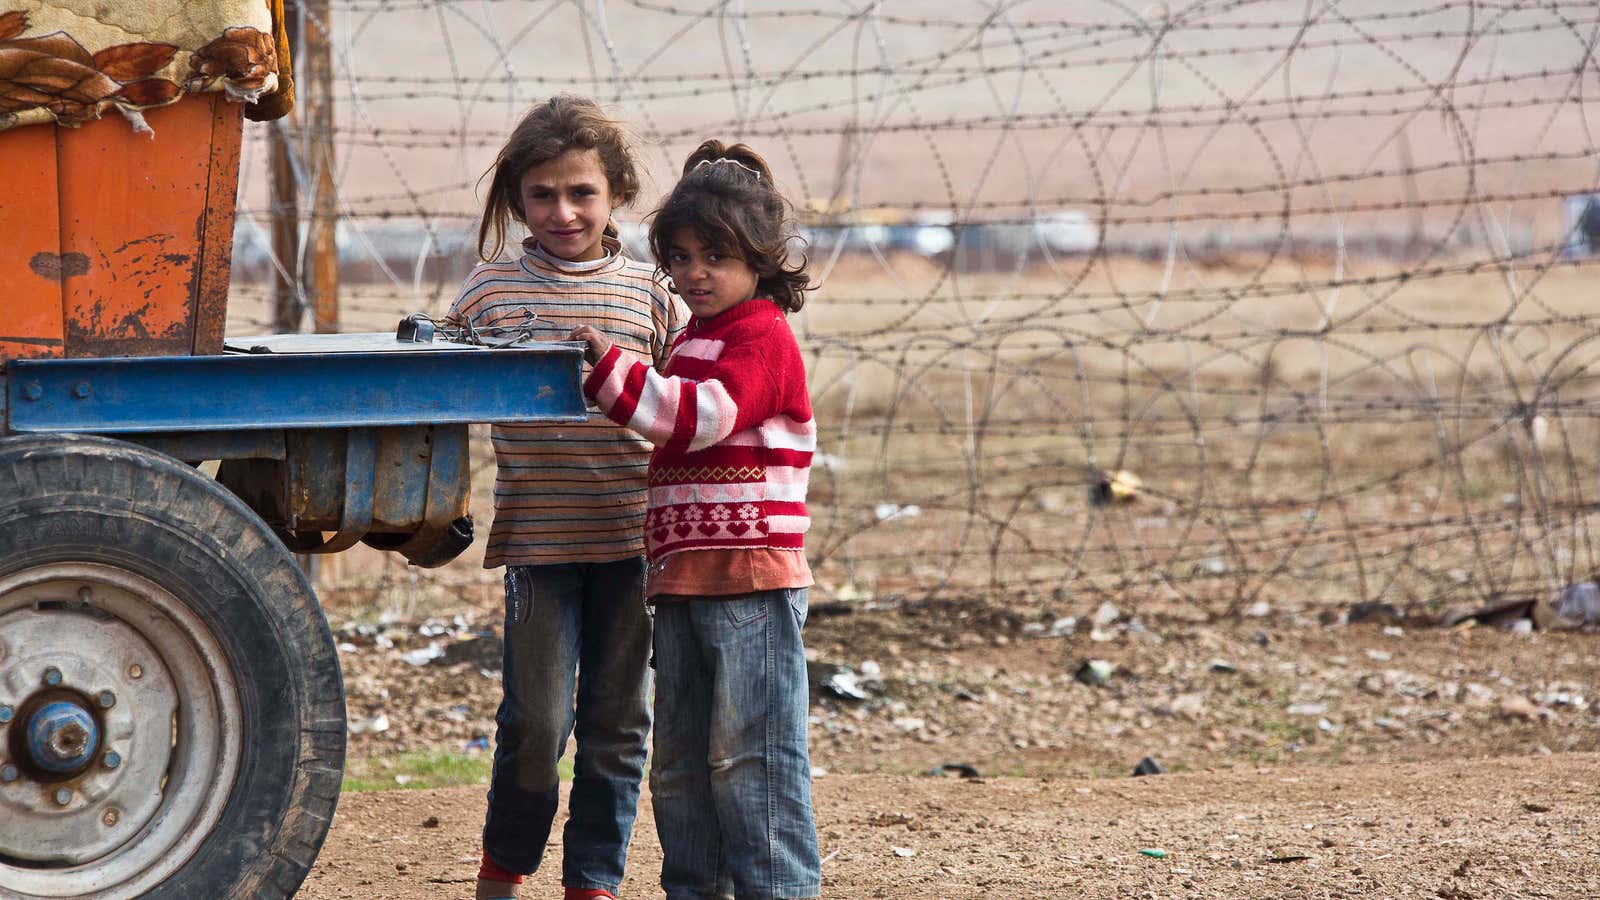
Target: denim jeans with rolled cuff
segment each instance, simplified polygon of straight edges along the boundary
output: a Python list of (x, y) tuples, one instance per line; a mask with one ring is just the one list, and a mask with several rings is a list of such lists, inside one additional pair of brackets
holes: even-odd
[(506, 870), (526, 874), (539, 868), (557, 809), (560, 785), (557, 767), (570, 735), (576, 738), (573, 781), (563, 839), (563, 885), (616, 892), (623, 876), (645, 762), (650, 719), (648, 703), (651, 620), (643, 601), (644, 560), (635, 557), (611, 562), (508, 567), (503, 672), (503, 698), (496, 717), (498, 727), (483, 843), (488, 857)]
[(802, 634), (808, 593), (804, 588), (775, 590), (731, 597), (668, 600), (657, 604), (655, 634), (656, 687), (654, 753), (650, 781), (656, 825), (664, 855), (661, 882), (668, 900), (701, 900), (728, 895), (729, 882), (738, 900), (818, 897), (821, 871), (813, 811), (807, 734), (808, 690)]

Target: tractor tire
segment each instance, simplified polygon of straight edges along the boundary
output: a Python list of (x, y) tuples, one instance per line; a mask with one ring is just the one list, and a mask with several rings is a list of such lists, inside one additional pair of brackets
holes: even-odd
[(336, 648), (314, 593), (284, 546), (245, 504), (203, 473), (155, 451), (98, 436), (0, 437), (0, 897), (286, 898), (297, 892), (325, 839), (341, 786), (345, 744), (343, 688)]

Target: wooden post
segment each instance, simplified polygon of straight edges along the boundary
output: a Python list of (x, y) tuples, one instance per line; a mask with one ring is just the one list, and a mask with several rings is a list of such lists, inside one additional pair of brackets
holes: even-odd
[[(284, 118), (267, 125), (270, 178), (271, 252), (275, 263), (270, 274), (271, 280), (272, 328), (275, 333), (299, 332), (303, 321), (304, 297), (299, 278), (301, 250), (299, 230), (299, 186), (294, 164), (300, 117), (297, 109)], [(286, 0), (284, 11), (291, 64), (299, 62), (299, 13), (297, 0)]]
[(337, 229), (337, 198), (334, 180), (335, 164), (334, 141), (334, 77), (331, 47), (331, 17), (329, 0), (302, 0), (304, 23), (301, 39), (305, 91), (300, 95), (304, 101), (304, 123), (308, 131), (306, 160), (313, 193), (308, 239), (311, 256), (309, 270), (311, 289), (307, 292), (311, 302), (315, 331), (319, 333), (337, 332), (339, 328)]
[[(329, 0), (285, 0), (285, 18), (297, 75), (297, 109), (292, 112), (289, 129), (274, 129), (274, 136), (282, 139), (281, 156), (274, 156), (273, 178), (275, 193), (280, 183), (287, 187), (276, 195), (282, 204), (274, 221), (274, 251), (292, 281), (283, 286), (291, 294), (292, 310), (280, 303), (276, 308), (278, 331), (301, 332), (308, 298), (317, 298), (317, 331), (322, 332), (322, 286), (326, 286), (332, 299), (334, 331), (337, 327), (337, 278), (336, 255), (331, 281), (323, 277), (315, 256), (325, 240), (322, 231), (332, 235), (334, 220), (317, 218), (324, 206), (321, 174), (326, 173), (330, 193), (333, 156), (331, 133), (332, 105), (332, 72), (329, 45)], [(308, 238), (315, 254), (311, 267), (304, 266), (299, 232), (300, 186), (291, 155), (298, 152), (302, 161), (301, 175), (317, 179)], [(314, 590), (319, 582), (320, 557), (310, 554), (295, 554), (296, 561)], [(279, 150), (278, 139), (270, 146)], [(283, 242), (279, 250), (280, 228)]]
[(274, 261), (270, 275), (272, 280), (271, 299), (273, 310), (272, 330), (277, 333), (299, 332), (303, 316), (303, 299), (297, 274), (300, 257), (299, 220), (299, 193), (294, 171), (292, 137), (294, 114), (267, 125), (270, 175), (271, 250)]

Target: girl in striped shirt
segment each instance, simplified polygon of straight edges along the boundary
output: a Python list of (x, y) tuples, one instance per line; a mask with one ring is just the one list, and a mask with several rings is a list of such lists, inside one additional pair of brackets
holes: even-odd
[[(558, 764), (569, 736), (576, 734), (574, 773), (563, 843), (565, 900), (613, 897), (622, 878), (646, 755), (651, 621), (644, 603), (643, 531), (646, 511), (649, 442), (598, 416), (587, 423), (495, 426), (491, 432), (497, 461), (493, 522), (484, 566), (506, 565), (503, 686), (476, 898), (515, 897), (516, 884), (541, 863), (559, 801)], [(658, 365), (686, 319), (682, 304), (656, 283), (653, 268), (623, 255), (610, 217), (613, 210), (632, 201), (640, 188), (635, 161), (623, 128), (587, 99), (561, 95), (534, 107), (514, 130), (497, 158), (479, 232), (480, 266), (467, 278), (451, 311), (480, 327), (536, 319), (548, 339), (564, 338), (576, 323), (595, 323), (608, 340)], [(530, 233), (513, 259), (499, 260), (509, 228), (524, 224)]]
[(801, 354), (785, 315), (800, 308), (809, 285), (803, 262), (789, 263), (792, 223), (765, 161), (746, 146), (707, 141), (688, 158), (682, 178), (654, 217), (649, 238), (658, 263), (694, 315), (662, 373), (591, 325), (573, 329), (595, 364), (584, 390), (608, 417), (653, 441), (645, 538), (651, 565), (647, 592), (655, 606), (656, 724), (651, 779), (652, 801), (664, 857), (661, 881), (669, 900), (735, 895), (742, 900), (818, 897), (820, 864), (811, 800), (807, 729), (808, 694), (802, 632), (812, 579), (803, 550), (806, 486), (816, 435)]

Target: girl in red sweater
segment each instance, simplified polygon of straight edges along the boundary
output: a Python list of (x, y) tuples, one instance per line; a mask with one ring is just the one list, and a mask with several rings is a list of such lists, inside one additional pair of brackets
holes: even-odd
[(661, 882), (669, 900), (735, 895), (741, 900), (818, 897), (820, 864), (811, 800), (807, 728), (808, 694), (802, 633), (812, 577), (802, 547), (809, 521), (804, 501), (816, 434), (800, 350), (784, 316), (800, 308), (809, 285), (803, 262), (789, 263), (793, 228), (766, 162), (747, 146), (704, 142), (687, 160), (682, 178), (654, 217), (649, 237), (659, 271), (667, 274), (694, 317), (673, 347), (662, 375), (588, 325), (573, 330), (572, 339), (586, 341), (594, 367), (584, 389), (608, 417), (654, 442), (645, 537), (650, 564), (646, 592), (656, 609), (654, 648), (657, 673), (651, 792), (664, 858)]

